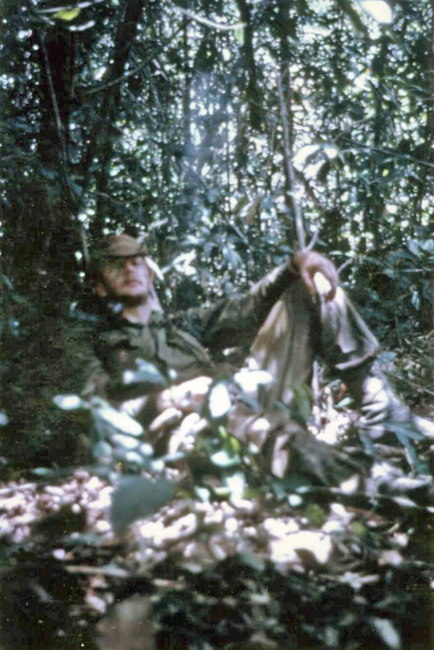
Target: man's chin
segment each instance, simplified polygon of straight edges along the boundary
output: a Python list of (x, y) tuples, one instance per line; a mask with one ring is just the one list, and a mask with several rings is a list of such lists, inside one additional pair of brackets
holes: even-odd
[(136, 307), (140, 306), (146, 303), (149, 297), (147, 293), (140, 293), (138, 294), (124, 294), (116, 296), (116, 300), (122, 303), (126, 308)]

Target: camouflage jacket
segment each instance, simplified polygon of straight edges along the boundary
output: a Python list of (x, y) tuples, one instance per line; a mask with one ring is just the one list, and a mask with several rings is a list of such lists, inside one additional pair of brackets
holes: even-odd
[(93, 353), (87, 371), (87, 379), (83, 394), (86, 398), (96, 394), (117, 402), (131, 399), (146, 391), (138, 385), (125, 383), (125, 371), (136, 372), (141, 360), (152, 363), (165, 378), (171, 377), (180, 382), (203, 374), (214, 375), (215, 369), (212, 354), (216, 351), (252, 343), (257, 333), (274, 305), (290, 282), (298, 274), (288, 269), (288, 264), (284, 263), (269, 273), (253, 287), (248, 293), (220, 300), (208, 308), (193, 308), (172, 316), (167, 316), (161, 312), (154, 312), (147, 326), (130, 322), (118, 315), (108, 314), (97, 324), (94, 334)]

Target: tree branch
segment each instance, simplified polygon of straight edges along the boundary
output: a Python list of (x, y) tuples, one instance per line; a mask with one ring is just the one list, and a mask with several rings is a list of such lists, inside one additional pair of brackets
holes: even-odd
[(67, 158), (66, 145), (64, 135), (64, 131), (61, 120), (59, 108), (55, 91), (45, 43), (42, 37), (40, 39), (40, 44), (44, 61), (45, 70), (47, 77), (50, 94), (60, 146), (61, 160), (61, 168), (63, 181), (68, 193), (68, 199), (71, 200), (71, 192), (68, 175), (67, 166)]
[(245, 27), (245, 23), (238, 23), (231, 25), (221, 24), (202, 17), (176, 5), (173, 5), (175, 9), (184, 15), (193, 20), (208, 27), (222, 31), (230, 31), (238, 29)]
[(365, 149), (370, 151), (374, 151), (388, 155), (392, 155), (396, 158), (400, 159), (433, 169), (434, 169), (434, 164), (405, 154), (401, 154), (397, 153), (395, 149), (377, 147), (365, 144), (357, 141), (347, 136), (343, 135), (341, 139), (353, 146), (359, 147), (361, 149)]
[(261, 125), (261, 107), (260, 94), (258, 89), (256, 65), (254, 53), (253, 38), (253, 32), (251, 22), (251, 10), (249, 5), (246, 0), (236, 0), (244, 26), (244, 43), (242, 48), (247, 66), (248, 79), (247, 88), (247, 97), (249, 105), (251, 126), (255, 129), (260, 129)]
[[(112, 82), (118, 81), (122, 77), (128, 58), (130, 48), (135, 36), (138, 23), (146, 0), (125, 0), (123, 8), (124, 12), (124, 19), (120, 24), (116, 36), (113, 57), (113, 62), (108, 71), (107, 76), (106, 88), (102, 101), (101, 107), (91, 132), (90, 140), (83, 165), (83, 175), (84, 179), (80, 201), (82, 203), (90, 182), (90, 169), (98, 148), (98, 141), (101, 130), (107, 126), (107, 121), (113, 109), (113, 91), (119, 92), (118, 84), (112, 86)], [(109, 142), (109, 134), (106, 133), (105, 143)]]
[(289, 192), (291, 199), (292, 206), (295, 218), (295, 223), (298, 242), (300, 250), (305, 250), (305, 236), (303, 224), (303, 218), (300, 206), (295, 196), (295, 189), (296, 189), (294, 168), (292, 161), (292, 146), (289, 123), (289, 118), (284, 96), (282, 85), (282, 75), (278, 71), (277, 78), (277, 84), (279, 96), (281, 117), (282, 121), (284, 140), (284, 151), (285, 169), (289, 184)]

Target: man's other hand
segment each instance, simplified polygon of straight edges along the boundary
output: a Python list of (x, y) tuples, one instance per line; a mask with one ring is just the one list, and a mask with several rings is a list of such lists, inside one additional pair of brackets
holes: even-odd
[(300, 252), (296, 253), (292, 261), (295, 266), (298, 270), (303, 281), (309, 293), (313, 297), (316, 293), (316, 289), (314, 279), (315, 273), (320, 273), (327, 279), (330, 284), (330, 288), (326, 296), (326, 300), (332, 300), (335, 296), (339, 281), (337, 269), (331, 260), (314, 251)]

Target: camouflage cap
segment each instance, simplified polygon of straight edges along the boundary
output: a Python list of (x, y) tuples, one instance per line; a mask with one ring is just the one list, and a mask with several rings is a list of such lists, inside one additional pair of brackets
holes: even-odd
[(104, 238), (100, 243), (97, 248), (95, 257), (100, 260), (105, 258), (122, 257), (126, 257), (138, 255), (148, 255), (148, 250), (141, 238), (137, 239), (127, 234), (121, 234), (119, 235), (110, 235)]
[(149, 253), (146, 245), (141, 238), (137, 239), (127, 234), (121, 234), (117, 235), (113, 234), (102, 238), (95, 247), (91, 257), (88, 273), (90, 280), (97, 280), (100, 275), (102, 266), (105, 260), (116, 258), (129, 257), (141, 255), (146, 257)]

